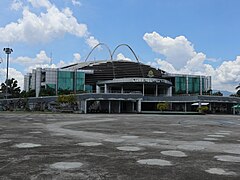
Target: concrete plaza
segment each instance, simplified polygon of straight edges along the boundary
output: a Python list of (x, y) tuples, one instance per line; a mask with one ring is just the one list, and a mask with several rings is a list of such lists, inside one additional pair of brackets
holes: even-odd
[(68, 114), (22, 113), (2, 113), (0, 115), (0, 180), (17, 180), (21, 179), (28, 180), (66, 180), (93, 179), (146, 180), (156, 180), (160, 179), (167, 180), (173, 179), (190, 180), (207, 180), (240, 179), (240, 116), (226, 115), (163, 115), (141, 114)]

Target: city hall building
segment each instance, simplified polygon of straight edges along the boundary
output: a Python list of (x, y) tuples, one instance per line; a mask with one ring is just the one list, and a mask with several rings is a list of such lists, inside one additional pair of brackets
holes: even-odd
[(72, 94), (76, 94), (80, 111), (84, 113), (96, 112), (113, 113), (142, 112), (156, 111), (158, 102), (168, 102), (170, 111), (184, 111), (182, 112), (196, 111), (196, 108), (202, 105), (208, 105), (211, 112), (220, 112), (231, 113), (233, 105), (240, 102), (240, 98), (228, 97), (223, 97), (209, 96), (211, 89), (211, 77), (209, 76), (174, 74), (169, 73), (142, 63), (123, 60), (107, 61), (93, 61), (74, 64), (57, 69), (47, 68), (43, 69), (39, 68), (33, 70), (24, 77), (24, 87), (26, 91), (35, 90), (37, 99), (39, 97), (41, 90), (50, 89), (55, 93), (50, 97), (40, 97), (46, 101), (51, 101), (64, 91)]

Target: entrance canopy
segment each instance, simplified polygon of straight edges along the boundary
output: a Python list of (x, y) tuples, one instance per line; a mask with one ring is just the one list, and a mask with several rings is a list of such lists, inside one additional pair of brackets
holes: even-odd
[(111, 80), (101, 81), (97, 82), (98, 85), (105, 84), (118, 84), (135, 83), (154, 84), (158, 84), (168, 86), (172, 86), (172, 83), (169, 81), (164, 79), (152, 78), (141, 78), (135, 77), (137, 78), (120, 78)]

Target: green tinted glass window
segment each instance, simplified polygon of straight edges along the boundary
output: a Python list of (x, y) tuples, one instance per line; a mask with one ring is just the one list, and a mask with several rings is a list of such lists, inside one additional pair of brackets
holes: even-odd
[(79, 91), (84, 91), (85, 77), (85, 73), (81, 72), (77, 72), (76, 81), (76, 90)]
[(93, 89), (91, 85), (85, 85), (85, 91), (88, 92), (92, 92), (92, 88)]
[(58, 74), (58, 90), (72, 90), (74, 89), (74, 85), (73, 87), (74, 84), (73, 81), (74, 79), (72, 73), (73, 75), (73, 72), (63, 71), (59, 71)]
[(175, 92), (178, 94), (182, 94), (186, 93), (186, 78), (184, 77), (176, 77), (175, 80)]
[(56, 85), (57, 84), (46, 84), (46, 87), (52, 89), (54, 89), (55, 91)]
[(188, 80), (188, 93), (191, 94), (199, 94), (200, 92), (200, 78), (198, 77), (194, 78), (196, 77), (189, 77)]
[(59, 71), (58, 74), (58, 90), (64, 90), (75, 91), (76, 89), (77, 93), (79, 91), (84, 91), (85, 77), (85, 73), (81, 72), (62, 71), (61, 71)]

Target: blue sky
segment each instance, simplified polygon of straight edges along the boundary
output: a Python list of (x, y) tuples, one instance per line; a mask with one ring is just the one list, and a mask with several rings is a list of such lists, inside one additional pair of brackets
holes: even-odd
[[(23, 76), (33, 68), (38, 67), (59, 67), (71, 63), (83, 61), (91, 49), (95, 45), (100, 42), (106, 43), (113, 50), (118, 44), (125, 43), (131, 46), (141, 61), (148, 64), (162, 69), (172, 73), (196, 74), (211, 75), (213, 80), (213, 89), (217, 89), (226, 90), (234, 92), (234, 88), (240, 83), (240, 35), (239, 37), (240, 28), (239, 13), (240, 1), (236, 0), (131, 0), (124, 0), (118, 1), (106, 0), (0, 0), (0, 48), (11, 47), (14, 51), (11, 57), (10, 68), (10, 76), (15, 77), (23, 87)], [(115, 59), (123, 59), (134, 60), (134, 56), (125, 48), (120, 48), (114, 56)], [(108, 56), (106, 49), (103, 47), (98, 49), (91, 55), (90, 59), (106, 59)], [(0, 65), (0, 81), (5, 81), (6, 68), (5, 55), (2, 51), (0, 57), (4, 60)]]

